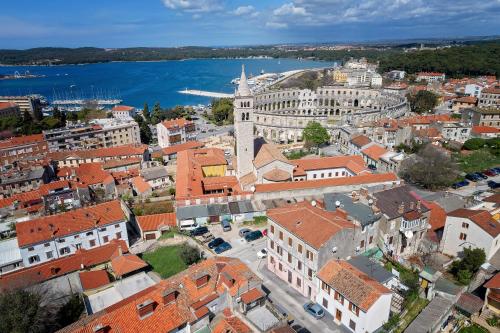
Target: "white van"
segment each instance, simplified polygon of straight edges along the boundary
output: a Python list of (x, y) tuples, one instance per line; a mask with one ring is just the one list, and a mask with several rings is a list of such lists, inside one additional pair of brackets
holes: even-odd
[(194, 220), (191, 219), (189, 220), (180, 221), (180, 225), (179, 228), (181, 231), (190, 231), (195, 229), (199, 226), (198, 225)]

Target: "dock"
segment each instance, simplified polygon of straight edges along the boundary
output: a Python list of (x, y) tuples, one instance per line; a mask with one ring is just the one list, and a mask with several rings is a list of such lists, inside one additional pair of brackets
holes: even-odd
[(211, 92), (207, 91), (195, 90), (186, 89), (184, 90), (177, 91), (182, 94), (201, 96), (205, 97), (218, 98), (234, 98), (234, 94), (223, 93)]

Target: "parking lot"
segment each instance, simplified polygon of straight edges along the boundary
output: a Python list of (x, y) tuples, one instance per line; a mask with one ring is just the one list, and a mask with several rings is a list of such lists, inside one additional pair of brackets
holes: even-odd
[(490, 190), (490, 189), (487, 184), (488, 181), (492, 180), (496, 182), (500, 182), (500, 175), (490, 177), (487, 179), (476, 182), (469, 181), (469, 185), (456, 189), (449, 189), (449, 192), (461, 195), (462, 196), (472, 196), (474, 193), (482, 191), (486, 191)]

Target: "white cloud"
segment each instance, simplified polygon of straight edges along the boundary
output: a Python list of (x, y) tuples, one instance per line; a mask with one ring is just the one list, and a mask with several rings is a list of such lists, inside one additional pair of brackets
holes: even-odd
[(220, 10), (224, 8), (221, 2), (217, 0), (162, 0), (163, 4), (168, 8), (175, 10), (180, 10), (188, 12), (210, 12)]
[(288, 4), (284, 4), (280, 7), (275, 9), (273, 12), (274, 15), (277, 16), (293, 15), (304, 16), (309, 15), (304, 7), (298, 7), (296, 6), (292, 3), (286, 3)]
[(276, 29), (284, 29), (288, 27), (288, 25), (287, 23), (279, 22), (267, 22), (266, 25), (266, 27)]
[(245, 6), (241, 6), (237, 8), (234, 12), (234, 14), (239, 16), (241, 15), (245, 15), (253, 13), (255, 10), (255, 8), (253, 6), (249, 5)]

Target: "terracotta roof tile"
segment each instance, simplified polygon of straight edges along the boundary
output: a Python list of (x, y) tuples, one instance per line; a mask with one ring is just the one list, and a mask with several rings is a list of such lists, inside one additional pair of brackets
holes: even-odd
[(430, 213), (429, 222), (431, 226), (434, 231), (441, 228), (444, 228), (446, 221), (446, 211), (438, 204), (434, 202), (422, 202), (430, 209)]
[(384, 148), (378, 145), (373, 145), (361, 151), (363, 154), (367, 156), (373, 160), (378, 161), (382, 155), (386, 154), (388, 151)]
[(360, 148), (372, 142), (371, 139), (364, 135), (358, 135), (350, 140), (351, 143)]
[(366, 312), (382, 295), (391, 293), (391, 291), (381, 284), (347, 262), (334, 259), (330, 259), (318, 272), (317, 277), (338, 292), (348, 300), (353, 303), (362, 310)]
[(16, 230), (18, 238), (18, 243), (21, 248), (29, 245), (46, 241), (55, 237), (60, 237), (96, 228), (96, 226), (102, 226), (115, 223), (120, 222), (125, 220), (125, 215), (121, 207), (120, 201), (110, 201), (104, 203), (74, 210), (54, 215), (43, 217), (24, 222), (16, 223)]
[(103, 270), (88, 271), (84, 271), (79, 273), (80, 280), (83, 290), (94, 289), (106, 285), (110, 283), (110, 279), (106, 270), (102, 269)]
[(498, 289), (500, 289), (500, 271), (499, 273), (495, 273), (497, 274), (487, 282), (484, 285), (485, 288)]
[(351, 229), (355, 228), (354, 224), (346, 220), (345, 217), (337, 212), (330, 212), (317, 207), (312, 206), (309, 202), (304, 201), (294, 204), (268, 210), (267, 215), (270, 219), (286, 230), (316, 249), (318, 249), (336, 234), (345, 229)]
[(135, 110), (135, 108), (131, 106), (121, 105), (117, 105), (112, 108), (112, 111), (131, 111)]
[(241, 299), (244, 304), (249, 304), (258, 300), (265, 297), (265, 295), (261, 290), (257, 288), (254, 288), (246, 292), (241, 295)]
[(176, 127), (185, 127), (183, 126), (194, 124), (192, 121), (187, 120), (184, 118), (177, 118), (179, 119), (166, 120), (160, 123), (164, 126), (164, 127), (168, 129)]
[(224, 314), (225, 318), (223, 318), (218, 322), (214, 326), (212, 333), (250, 333), (255, 332), (239, 318), (235, 316), (231, 313), (229, 309), (227, 309), (228, 311), (224, 310)]
[(280, 161), (289, 164), (293, 163), (287, 159), (275, 145), (266, 143), (262, 145), (257, 153), (253, 162), (256, 168), (260, 168), (274, 161)]
[(159, 230), (162, 226), (172, 227), (176, 227), (176, 213), (163, 213), (161, 214), (147, 215), (141, 216), (137, 216), (136, 219), (140, 227), (143, 232), (148, 231), (155, 231)]
[(56, 161), (65, 160), (72, 157), (82, 159), (112, 158), (127, 157), (141, 157), (147, 148), (147, 145), (137, 144), (131, 144), (129, 145), (125, 145), (106, 148), (93, 149), (87, 150), (65, 151), (53, 152), (48, 154), (49, 157)]
[(269, 181), (274, 182), (281, 182), (289, 180), (291, 180), (291, 174), (283, 170), (276, 168), (273, 169), (263, 174), (263, 178)]
[(349, 156), (344, 156), (324, 157), (320, 158), (304, 159), (294, 160), (293, 163), (295, 163), (297, 172), (294, 169), (294, 174), (297, 175), (301, 174), (303, 170), (304, 171), (325, 169), (338, 168), (344, 167), (350, 169), (355, 169), (351, 171), (357, 174), (362, 171), (366, 170), (366, 166), (362, 156), (358, 155), (353, 155)]
[(187, 141), (187, 142), (180, 144), (175, 145), (164, 148), (161, 150), (164, 155), (170, 155), (175, 154), (181, 151), (191, 149), (202, 148), (204, 145), (204, 143), (197, 141)]
[(488, 126), (473, 126), (471, 132), (477, 134), (497, 133), (500, 133), (500, 129), (494, 127)]
[(123, 254), (116, 257), (111, 260), (111, 265), (114, 273), (119, 277), (132, 272), (139, 270), (148, 266), (149, 265), (137, 256), (133, 254)]
[(152, 189), (152, 187), (145, 181), (143, 177), (139, 176), (132, 178), (132, 183), (135, 190), (141, 194), (146, 192)]

